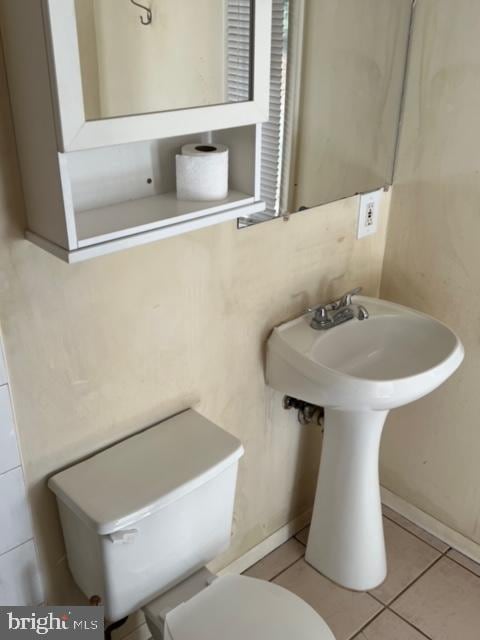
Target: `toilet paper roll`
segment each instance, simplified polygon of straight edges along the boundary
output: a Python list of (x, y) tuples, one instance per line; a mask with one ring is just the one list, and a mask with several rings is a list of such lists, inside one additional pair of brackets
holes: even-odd
[(206, 201), (223, 200), (228, 196), (228, 177), (229, 155), (228, 149), (225, 145), (207, 144), (197, 144), (183, 145), (181, 154), (176, 155), (177, 200)]

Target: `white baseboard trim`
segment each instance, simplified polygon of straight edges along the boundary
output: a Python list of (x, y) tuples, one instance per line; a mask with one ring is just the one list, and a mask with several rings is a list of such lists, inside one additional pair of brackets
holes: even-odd
[(287, 524), (254, 547), (227, 566), (217, 572), (219, 576), (232, 574), (237, 575), (242, 573), (267, 555), (286, 542), (310, 523), (312, 510), (308, 511)]
[[(217, 575), (239, 575), (280, 546), (286, 542), (310, 523), (312, 511), (308, 511), (291, 521), (237, 559), (219, 571), (218, 570)], [(146, 623), (141, 625), (127, 635), (123, 636), (122, 640), (146, 640), (150, 635)]]
[(477, 543), (458, 532), (416, 507), (410, 504), (402, 498), (393, 493), (382, 486), (381, 491), (382, 502), (389, 507), (415, 524), (438, 538), (450, 546), (476, 562), (480, 562), (480, 544)]

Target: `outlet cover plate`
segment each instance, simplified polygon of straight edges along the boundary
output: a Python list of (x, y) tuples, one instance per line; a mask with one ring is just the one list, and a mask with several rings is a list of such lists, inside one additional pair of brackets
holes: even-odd
[(361, 194), (360, 198), (358, 215), (357, 238), (358, 239), (372, 235), (376, 233), (378, 229), (378, 223), (379, 219), (381, 198), (383, 192), (383, 188), (377, 191)]

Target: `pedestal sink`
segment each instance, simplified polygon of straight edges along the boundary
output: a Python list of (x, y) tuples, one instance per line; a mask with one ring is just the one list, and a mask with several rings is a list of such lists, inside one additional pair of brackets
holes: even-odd
[(273, 388), (287, 395), (325, 408), (325, 428), (318, 483), (306, 555), (306, 560), (323, 574), (342, 586), (359, 591), (373, 589), (384, 581), (387, 572), (378, 473), (379, 446), (384, 423), (390, 410), (414, 401), (431, 392), (451, 376), (463, 360), (464, 350), (460, 340), (447, 326), (428, 316), (397, 304), (363, 296), (356, 296), (353, 302), (366, 308), (370, 318), (361, 321), (356, 318), (327, 330), (315, 330), (310, 325), (313, 314), (307, 314), (274, 329), (268, 341), (267, 354), (267, 382)]

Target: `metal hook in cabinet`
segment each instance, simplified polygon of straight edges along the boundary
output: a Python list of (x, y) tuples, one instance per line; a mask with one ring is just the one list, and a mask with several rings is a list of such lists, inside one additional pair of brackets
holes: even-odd
[(141, 4), (135, 0), (130, 0), (131, 3), (136, 6), (142, 9), (146, 12), (146, 19), (144, 16), (140, 16), (140, 20), (141, 24), (146, 26), (151, 24), (153, 19), (153, 17), (151, 9)]

